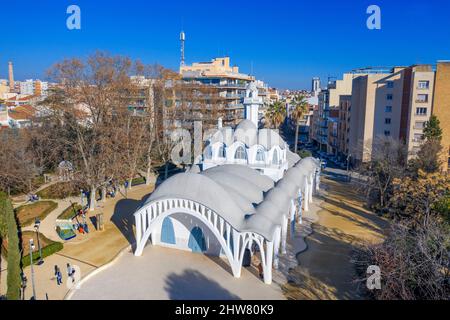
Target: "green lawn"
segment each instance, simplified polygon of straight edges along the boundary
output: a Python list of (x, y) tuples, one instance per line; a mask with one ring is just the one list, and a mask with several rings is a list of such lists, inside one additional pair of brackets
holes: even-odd
[(58, 217), (58, 219), (64, 220), (68, 220), (73, 218), (78, 210), (82, 209), (82, 207), (80, 204), (76, 203), (74, 203), (72, 207), (72, 205), (65, 209)]

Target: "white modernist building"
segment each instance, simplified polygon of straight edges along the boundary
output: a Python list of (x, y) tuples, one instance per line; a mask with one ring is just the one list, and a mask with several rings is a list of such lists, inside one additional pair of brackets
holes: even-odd
[(163, 182), (140, 208), (134, 214), (136, 226), (136, 256), (142, 255), (144, 248), (149, 240), (154, 245), (159, 245), (217, 256), (226, 257), (236, 278), (240, 276), (245, 253), (256, 245), (259, 250), (263, 270), (264, 282), (268, 284), (272, 283), (272, 267), (278, 268), (278, 255), (286, 253), (286, 241), (289, 228), (293, 233), (297, 223), (301, 223), (301, 210), (307, 210), (312, 200), (313, 190), (319, 190), (320, 163), (317, 159), (311, 158), (302, 159), (290, 152), (286, 144), (274, 130), (258, 129), (252, 118), (242, 121), (234, 131), (228, 131), (229, 136), (220, 136), (224, 128), (220, 128), (209, 139), (209, 144), (205, 151), (203, 161), (186, 172), (174, 176)]
[(262, 98), (258, 96), (258, 89), (254, 83), (250, 83), (246, 89), (246, 95), (244, 102), (246, 119), (240, 122), (238, 126), (234, 129), (230, 127), (222, 127), (220, 118), (219, 120), (218, 129), (207, 137), (206, 147), (200, 164), (203, 171), (219, 165), (230, 164), (236, 164), (245, 165), (258, 171), (276, 181), (280, 180), (288, 169), (300, 158), (289, 150), (288, 146), (285, 141), (281, 138), (277, 130), (269, 129), (259, 129), (259, 108), (263, 105)]

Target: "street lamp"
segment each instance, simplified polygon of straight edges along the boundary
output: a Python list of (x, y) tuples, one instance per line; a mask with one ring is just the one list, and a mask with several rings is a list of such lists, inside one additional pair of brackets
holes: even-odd
[(80, 189), (81, 197), (81, 206), (83, 209), (84, 205), (84, 190), (82, 189)]
[(347, 157), (347, 180), (350, 181), (349, 168), (350, 161), (351, 155), (350, 153)]
[(36, 218), (34, 228), (35, 228), (37, 235), (37, 240), (39, 252), (39, 260), (37, 264), (40, 265), (42, 265), (44, 262), (42, 258), (42, 252), (40, 243), (39, 230), (40, 224), (40, 220)]
[(34, 277), (33, 259), (33, 251), (35, 247), (34, 244), (33, 239), (31, 239), (29, 240), (30, 250), (30, 263), (31, 271), (32, 289), (33, 295), (31, 299), (32, 300), (36, 300), (36, 295)]

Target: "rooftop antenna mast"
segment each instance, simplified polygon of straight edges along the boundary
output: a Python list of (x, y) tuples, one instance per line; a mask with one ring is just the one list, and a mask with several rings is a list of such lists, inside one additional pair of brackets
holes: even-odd
[(181, 49), (181, 55), (180, 66), (185, 66), (185, 35), (184, 31), (181, 31), (180, 35)]
[(185, 39), (186, 41), (185, 33), (183, 29), (184, 29), (184, 20), (182, 17), (182, 30), (180, 33), (181, 54), (180, 63), (180, 67), (186, 66), (185, 65)]

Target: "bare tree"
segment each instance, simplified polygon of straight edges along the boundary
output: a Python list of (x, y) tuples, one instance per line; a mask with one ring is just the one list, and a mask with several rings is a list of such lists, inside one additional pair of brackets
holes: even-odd
[(368, 194), (369, 201), (376, 203), (375, 208), (383, 211), (386, 207), (388, 199), (392, 191), (392, 187), (394, 179), (402, 177), (406, 173), (408, 152), (404, 143), (391, 137), (377, 136), (370, 145), (370, 150), (364, 150), (365, 153), (370, 154), (371, 162), (360, 165), (358, 171), (367, 179), (364, 179), (363, 187)]

